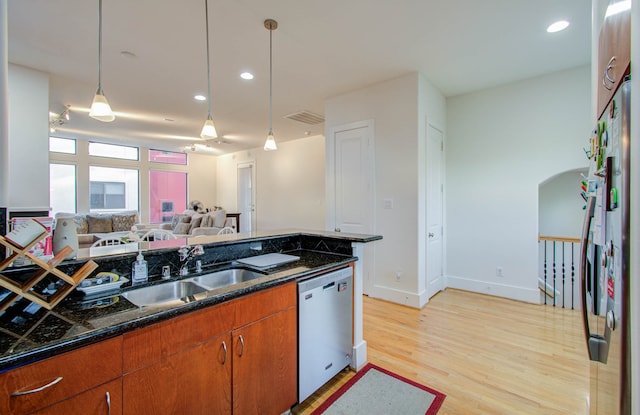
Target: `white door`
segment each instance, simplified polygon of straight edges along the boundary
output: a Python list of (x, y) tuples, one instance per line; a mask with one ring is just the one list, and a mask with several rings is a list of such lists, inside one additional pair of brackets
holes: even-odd
[(427, 185), (426, 222), (427, 230), (426, 259), (427, 263), (426, 284), (427, 295), (429, 299), (438, 292), (444, 289), (443, 272), (443, 183), (442, 178), (443, 156), (443, 132), (427, 123), (427, 144), (426, 148), (427, 154)]
[(368, 233), (371, 226), (371, 218), (370, 213), (372, 201), (370, 195), (371, 189), (368, 154), (369, 139), (368, 126), (345, 130), (335, 131), (335, 142), (335, 231), (339, 232), (360, 233)]
[[(374, 218), (373, 171), (373, 121), (349, 124), (335, 129), (332, 134), (334, 149), (333, 154), (335, 162), (334, 173), (334, 195), (335, 200), (334, 217), (334, 231), (341, 232), (367, 234), (374, 234), (373, 222)], [(366, 244), (363, 267), (364, 272), (363, 290), (365, 294), (371, 293), (374, 252), (372, 244)]]
[(255, 206), (254, 202), (255, 198), (255, 188), (254, 184), (255, 170), (253, 162), (238, 164), (237, 168), (238, 176), (238, 209), (240, 214), (240, 218), (239, 228), (241, 232), (251, 232), (255, 230)]

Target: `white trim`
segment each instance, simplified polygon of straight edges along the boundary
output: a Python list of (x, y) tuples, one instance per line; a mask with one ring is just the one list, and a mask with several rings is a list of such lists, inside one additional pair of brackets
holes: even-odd
[(373, 298), (377, 298), (418, 309), (422, 308), (427, 302), (427, 297), (426, 290), (422, 290), (418, 293), (403, 290), (374, 284), (371, 295)]
[(537, 287), (534, 289), (495, 283), (485, 281), (468, 279), (455, 276), (447, 276), (447, 287), (496, 296), (532, 303), (540, 304), (540, 295)]

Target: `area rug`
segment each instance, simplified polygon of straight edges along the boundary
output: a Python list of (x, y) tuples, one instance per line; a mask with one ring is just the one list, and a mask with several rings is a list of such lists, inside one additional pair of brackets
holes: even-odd
[(370, 363), (369, 363), (352, 378), (315, 410), (311, 415), (386, 415), (391, 414), (414, 415), (435, 415), (443, 403), (446, 395), (433, 389), (410, 380)]

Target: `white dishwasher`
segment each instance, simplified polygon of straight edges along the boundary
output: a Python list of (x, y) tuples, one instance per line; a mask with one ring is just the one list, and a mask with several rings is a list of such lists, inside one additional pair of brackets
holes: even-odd
[(351, 364), (352, 348), (352, 310), (353, 296), (351, 267), (347, 267), (303, 281), (298, 283), (298, 402), (302, 402), (340, 371)]

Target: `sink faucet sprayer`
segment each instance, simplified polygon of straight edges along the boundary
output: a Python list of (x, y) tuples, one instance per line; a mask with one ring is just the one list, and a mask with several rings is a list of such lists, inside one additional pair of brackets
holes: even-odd
[(184, 276), (188, 275), (188, 263), (190, 259), (196, 256), (204, 255), (204, 250), (202, 245), (195, 245), (192, 249), (187, 246), (182, 246), (178, 251), (180, 256), (181, 266), (179, 272), (180, 276)]

